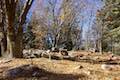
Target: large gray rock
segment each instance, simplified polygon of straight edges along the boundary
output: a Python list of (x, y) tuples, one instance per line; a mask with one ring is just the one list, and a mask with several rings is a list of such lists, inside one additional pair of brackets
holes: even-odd
[(60, 52), (62, 56), (68, 56), (68, 52), (67, 49), (60, 48), (59, 51)]
[(34, 56), (34, 58), (40, 58), (41, 56), (45, 51), (44, 50), (34, 49), (26, 49), (28, 50), (24, 49), (23, 52), (23, 57), (25, 58), (29, 58)]
[(52, 47), (51, 50), (51, 52), (59, 52), (59, 49), (58, 48)]
[(41, 57), (41, 56), (44, 51), (44, 50), (35, 49), (34, 51), (33, 49), (33, 53), (37, 58)]
[(96, 49), (95, 48), (91, 48), (88, 50), (92, 53), (95, 53)]

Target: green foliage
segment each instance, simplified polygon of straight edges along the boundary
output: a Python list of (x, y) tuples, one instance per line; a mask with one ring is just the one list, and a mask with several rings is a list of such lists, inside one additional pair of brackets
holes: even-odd
[(103, 32), (102, 30), (103, 39), (102, 37), (103, 41), (102, 43), (105, 43), (103, 45), (103, 49), (107, 50), (107, 51), (111, 50), (112, 51), (113, 50), (114, 51), (113, 47), (114, 48), (116, 43), (120, 43), (120, 36), (119, 38), (120, 34), (120, 0), (105, 0), (105, 5), (101, 11), (100, 10), (100, 15), (98, 16), (98, 20), (101, 20), (102, 22), (102, 26)]

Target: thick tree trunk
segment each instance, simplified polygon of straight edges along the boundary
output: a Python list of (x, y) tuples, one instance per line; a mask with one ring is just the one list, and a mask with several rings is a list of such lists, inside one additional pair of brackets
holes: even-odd
[(6, 57), (7, 55), (6, 56), (7, 46), (7, 42), (6, 35), (4, 33), (4, 37), (1, 41), (1, 55), (2, 57)]
[(18, 29), (17, 37), (15, 41), (16, 45), (16, 47), (15, 51), (17, 54), (16, 53), (15, 57), (20, 58), (24, 57), (23, 56), (23, 52), (22, 54), (23, 50), (23, 29), (21, 25), (20, 25)]
[(17, 35), (16, 37), (14, 31), (11, 31), (15, 29), (11, 29), (7, 28), (10, 29), (6, 32), (8, 33), (7, 36), (7, 49), (9, 57), (11, 58), (15, 57), (16, 58), (22, 58), (23, 57), (22, 53), (23, 47), (22, 46), (23, 32), (22, 27), (20, 27), (19, 26)]
[(4, 57), (6, 56), (7, 47), (7, 43), (6, 32), (5, 27), (6, 27), (5, 23), (6, 25), (6, 18), (5, 5), (5, 0), (1, 1), (3, 0), (0, 1), (0, 5), (1, 13), (0, 11), (1, 16), (0, 27), (1, 41), (0, 40), (1, 52), (1, 56)]
[(23, 36), (23, 31), (22, 27), (19, 27), (18, 29), (17, 36), (15, 36), (15, 32), (13, 30), (15, 29), (9, 29), (8, 27), (7, 36), (7, 49), (9, 57), (11, 58), (15, 57), (16, 58), (22, 58), (23, 56), (22, 52), (23, 50), (23, 42), (22, 44)]
[(13, 58), (16, 53), (15, 52), (15, 31), (14, 26), (15, 16), (16, 4), (14, 0), (5, 0), (5, 4), (7, 16), (8, 25), (7, 30), (7, 53), (9, 58)]
[[(6, 50), (7, 50), (7, 38), (6, 38), (6, 33), (4, 29), (4, 21), (2, 20), (2, 22), (0, 22), (0, 47), (1, 47), (1, 52), (0, 51), (2, 57), (5, 57), (6, 54)], [(3, 18), (2, 18), (3, 19)]]
[[(15, 57), (15, 55), (16, 53), (15, 53), (15, 49), (17, 48), (15, 47), (15, 31), (14, 31), (13, 23), (12, 22), (9, 22), (8, 29), (7, 29), (7, 53), (8, 53), (8, 57), (11, 58)], [(9, 20), (10, 21), (10, 20)]]
[[(15, 47), (15, 41), (12, 41), (11, 37), (12, 39), (12, 36), (11, 35), (7, 35), (7, 50), (8, 56), (9, 58), (13, 58), (13, 57), (15, 53), (15, 49), (14, 51)], [(9, 33), (9, 32), (8, 31), (8, 33)]]
[(7, 17), (8, 21), (7, 36), (7, 49), (9, 56), (9, 57), (13, 58), (11, 57), (20, 58), (22, 57), (22, 48), (23, 50), (22, 43), (23, 33), (22, 26), (25, 22), (26, 18), (26, 16), (34, 0), (28, 0), (25, 5), (24, 8), (21, 13), (19, 17), (19, 25), (17, 35), (15, 32), (15, 27), (14, 27), (16, 16), (14, 15), (18, 14), (16, 12), (16, 8), (18, 0), (5, 0), (6, 11), (7, 15), (8, 19)]

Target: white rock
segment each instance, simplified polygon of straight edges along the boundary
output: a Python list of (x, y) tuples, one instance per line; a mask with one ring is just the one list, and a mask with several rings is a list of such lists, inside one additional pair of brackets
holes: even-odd
[(92, 53), (95, 53), (95, 48), (91, 48), (88, 50)]
[(50, 53), (50, 50), (47, 50), (46, 53)]
[(29, 50), (24, 49), (23, 52), (23, 54), (29, 53)]
[(101, 69), (106, 70), (112, 70), (112, 67), (114, 66), (106, 64), (102, 64), (101, 67)]
[(81, 66), (76, 66), (75, 68), (76, 70), (81, 69), (84, 67), (80, 65)]
[(90, 75), (91, 75), (91, 71), (87, 70), (89, 71), (84, 71), (85, 74)]

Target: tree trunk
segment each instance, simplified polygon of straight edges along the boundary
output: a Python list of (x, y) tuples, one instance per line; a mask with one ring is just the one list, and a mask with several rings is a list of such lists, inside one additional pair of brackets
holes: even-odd
[(111, 38), (111, 50), (113, 54), (114, 52), (114, 41), (112, 37)]
[(23, 56), (22, 52), (23, 48), (23, 42), (22, 44), (23, 36), (23, 31), (22, 26), (19, 26), (17, 34), (17, 36), (15, 36), (14, 27), (12, 29), (8, 28), (7, 35), (7, 48), (8, 54), (11, 59), (13, 57), (18, 58), (22, 58)]
[(11, 57), (20, 58), (22, 57), (22, 48), (23, 50), (22, 43), (23, 33), (22, 26), (25, 22), (27, 14), (34, 0), (28, 0), (25, 5), (21, 13), (20, 12), (19, 21), (19, 26), (17, 30), (18, 30), (17, 34), (16, 35), (15, 30), (14, 23), (15, 25), (16, 16), (14, 15), (18, 14), (16, 12), (17, 4), (18, 0), (5, 0), (6, 11), (7, 15), (8, 19), (7, 17), (8, 22), (7, 33), (7, 41), (8, 45), (7, 43), (7, 49), (9, 56), (9, 57), (13, 58)]
[(16, 57), (13, 55), (17, 54), (15, 52), (16, 47), (15, 46), (15, 31), (13, 26), (13, 22), (9, 20), (9, 21), (8, 25), (9, 23), (7, 30), (7, 49), (8, 57), (11, 58)]
[(14, 51), (15, 47), (15, 41), (14, 41), (10, 38), (12, 38), (12, 36), (8, 34), (11, 32), (8, 32), (7, 39), (7, 51), (9, 58), (13, 58), (13, 57), (15, 53), (15, 49)]
[(6, 57), (7, 55), (6, 56), (7, 47), (7, 43), (6, 34), (4, 34), (4, 37), (1, 41), (1, 45), (0, 43), (1, 47), (1, 55), (2, 57)]
[(21, 25), (20, 25), (18, 29), (17, 36), (16, 41), (15, 39), (16, 47), (15, 52), (18, 54), (15, 54), (15, 57), (18, 58), (22, 58), (23, 56), (23, 52), (22, 54), (23, 48), (23, 29)]
[(100, 54), (104, 53), (102, 51), (102, 40), (100, 40), (99, 43), (99, 48)]
[(6, 25), (6, 14), (5, 9), (6, 11), (5, 6), (5, 0), (2, 1), (2, 0), (0, 2), (1, 7), (0, 5), (1, 13), (0, 11), (1, 17), (0, 26), (1, 40), (0, 44), (1, 48), (1, 56), (4, 57), (6, 56), (7, 47), (7, 43), (6, 32), (5, 27), (6, 27), (5, 23)]

